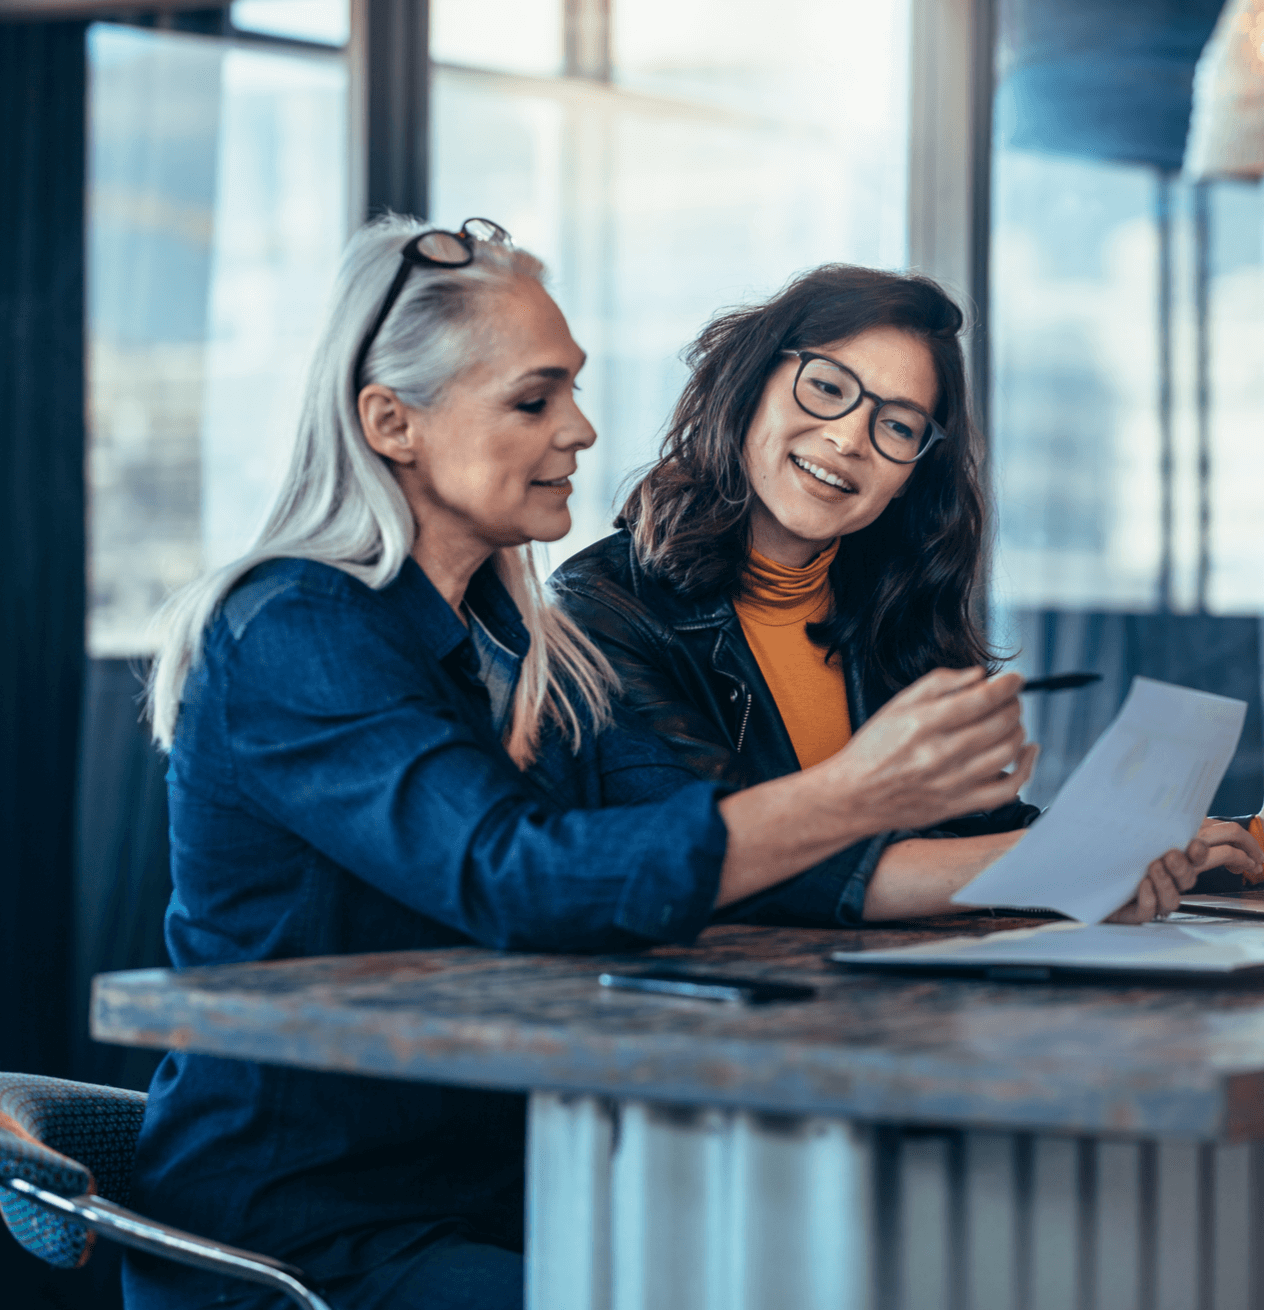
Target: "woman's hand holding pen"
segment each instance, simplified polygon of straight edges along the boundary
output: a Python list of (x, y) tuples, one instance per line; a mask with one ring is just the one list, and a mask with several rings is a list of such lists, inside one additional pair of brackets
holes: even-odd
[(993, 809), (1013, 801), (1030, 776), (1039, 747), (1026, 741), (1018, 698), (1024, 679), (1013, 673), (989, 680), (980, 667), (961, 670), (934, 670), (898, 694), (861, 728), (843, 750), (817, 767), (832, 772), (849, 803), (874, 819), (877, 831), (927, 827), (959, 815)]
[(982, 669), (935, 670), (898, 694), (863, 726), (843, 749), (819, 764), (728, 796), (719, 804), (729, 835), (717, 905), (739, 900), (804, 869), (848, 845), (884, 831), (928, 827), (949, 817), (995, 808), (1013, 800), (1029, 776), (1037, 748), (1025, 741), (1017, 696), (1023, 680), (1016, 674), (988, 680)]

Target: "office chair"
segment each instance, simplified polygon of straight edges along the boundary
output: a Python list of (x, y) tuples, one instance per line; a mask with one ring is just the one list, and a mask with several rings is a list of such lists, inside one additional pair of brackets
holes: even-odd
[(126, 1208), (146, 1097), (142, 1093), (24, 1074), (0, 1074), (0, 1215), (21, 1247), (58, 1269), (82, 1267), (91, 1255), (95, 1234), (171, 1260), (269, 1286), (307, 1310), (331, 1310), (302, 1270), (268, 1257), (229, 1247), (152, 1221)]

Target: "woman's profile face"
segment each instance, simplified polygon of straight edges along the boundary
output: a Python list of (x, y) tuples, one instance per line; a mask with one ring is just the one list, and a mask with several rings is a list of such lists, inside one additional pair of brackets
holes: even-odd
[[(881, 456), (871, 443), (868, 424), (875, 403), (866, 397), (852, 413), (827, 421), (805, 412), (795, 400), (793, 386), (800, 360), (788, 356), (769, 378), (744, 442), (744, 459), (756, 500), (752, 513), (752, 544), (757, 551), (782, 563), (801, 566), (837, 537), (854, 533), (875, 521), (912, 475), (915, 466), (894, 463)], [(894, 327), (878, 327), (847, 339), (811, 348), (847, 366), (859, 377), (866, 391), (887, 400), (908, 400), (932, 414), (938, 401), (938, 383), (931, 352), (920, 339)]]
[(474, 334), (478, 359), (444, 388), (436, 404), (424, 410), (407, 410), (408, 459), (383, 451), (397, 461), (397, 475), (420, 523), (437, 535), (456, 537), (493, 549), (562, 538), (572, 525), (567, 505), (578, 452), (594, 443), (597, 435), (574, 401), (575, 379), (585, 360), (556, 304), (534, 279), (521, 278), (481, 299)]

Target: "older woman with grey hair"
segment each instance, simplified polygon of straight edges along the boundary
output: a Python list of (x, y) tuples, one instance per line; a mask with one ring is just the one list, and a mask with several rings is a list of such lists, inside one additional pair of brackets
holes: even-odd
[[(166, 937), (176, 967), (474, 943), (501, 949), (610, 950), (692, 940), (716, 910), (761, 896), (866, 834), (917, 826), (1010, 801), (1030, 771), (1012, 676), (988, 681), (979, 669), (933, 672), (892, 700), (836, 755), (800, 773), (742, 791), (692, 778), (653, 734), (621, 722), (610, 664), (541, 591), (529, 543), (564, 536), (576, 456), (596, 438), (572, 394), (585, 357), (541, 283), (542, 268), (491, 222), (471, 220), (455, 234), (393, 217), (365, 228), (349, 244), (307, 390), (293, 461), (275, 509), (250, 553), (174, 598), (150, 693), (155, 736), (168, 749), (173, 888)], [(153, 1217), (297, 1263), (318, 1279), (335, 1307), (504, 1307), (521, 1305), (523, 1100), (499, 1092), (368, 1080), (172, 1052), (153, 1080), (138, 1156), (135, 1199)], [(129, 1252), (124, 1281), (129, 1310), (211, 1303), (263, 1310), (267, 1296)]]

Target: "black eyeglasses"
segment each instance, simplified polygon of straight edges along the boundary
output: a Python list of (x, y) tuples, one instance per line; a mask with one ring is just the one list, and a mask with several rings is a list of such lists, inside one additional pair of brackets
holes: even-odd
[(868, 426), (871, 443), (879, 454), (891, 462), (909, 464), (917, 462), (936, 442), (947, 439), (947, 433), (928, 413), (910, 402), (886, 400), (866, 390), (857, 375), (846, 366), (827, 356), (807, 351), (782, 350), (781, 354), (798, 358), (800, 363), (793, 385), (794, 398), (801, 409), (814, 417), (829, 420), (840, 418), (853, 411), (867, 398), (874, 403)]
[(466, 220), (458, 232), (434, 229), (408, 239), (400, 251), (401, 263), (376, 319), (361, 344), (356, 357), (353, 378), (357, 394), (361, 385), (361, 372), (371, 346), (402, 290), (413, 266), (465, 267), (474, 261), (474, 242), (479, 241), (500, 245), (512, 245), (510, 234), (498, 224), (488, 219), (475, 217)]

